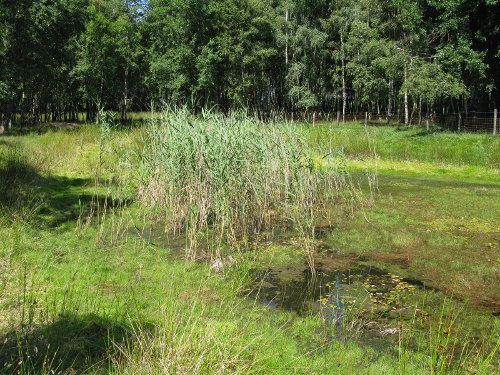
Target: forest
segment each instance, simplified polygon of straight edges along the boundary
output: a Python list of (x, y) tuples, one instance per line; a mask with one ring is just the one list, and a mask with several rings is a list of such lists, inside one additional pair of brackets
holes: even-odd
[(344, 118), (350, 112), (384, 113), (408, 124), (415, 113), (426, 115), (475, 111), (491, 111), (499, 102), (500, 73), (499, 56), (500, 35), (499, 4), (497, 0), (233, 0), (1, 0), (0, 5), (0, 108), (2, 124), (7, 127), (14, 123), (29, 124), (51, 121), (96, 120), (100, 109), (116, 111), (125, 119), (128, 113), (162, 108), (166, 105), (186, 105), (195, 110), (216, 106), (222, 111), (241, 109), (260, 113), (306, 111), (338, 113)]

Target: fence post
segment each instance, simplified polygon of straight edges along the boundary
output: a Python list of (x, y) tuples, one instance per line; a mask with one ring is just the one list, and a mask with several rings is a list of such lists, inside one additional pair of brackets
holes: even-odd
[(497, 128), (498, 124), (498, 112), (496, 108), (494, 109), (494, 113), (493, 130), (493, 135), (496, 135), (498, 132)]

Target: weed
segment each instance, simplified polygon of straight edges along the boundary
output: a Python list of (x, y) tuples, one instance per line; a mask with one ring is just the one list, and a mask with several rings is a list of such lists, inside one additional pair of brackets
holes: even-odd
[[(468, 303), (497, 307), (497, 273), (498, 172), (494, 169), (496, 140), (484, 135), (421, 134), (409, 129), (346, 127), (264, 125), (237, 114), (225, 117), (205, 112), (200, 118), (181, 112), (168, 112), (141, 128), (112, 127), (113, 120), (100, 116), (111, 126), (93, 125), (6, 137), (0, 141), (0, 268), (0, 373), (266, 373), (493, 373), (498, 366), (498, 319)], [(370, 314), (377, 291), (326, 285), (308, 306), (318, 312), (309, 314), (265, 307), (256, 300), (241, 298), (258, 259), (269, 268), (279, 264), (287, 281), (282, 287), (272, 279), (261, 288), (283, 298), (290, 288), (301, 294), (314, 286), (297, 283), (291, 278), (312, 274), (316, 266), (320, 270), (330, 252), (350, 254), (329, 266), (343, 270), (358, 264), (376, 265), (402, 276), (400, 284), (379, 299), (389, 304)], [(172, 246), (157, 239), (153, 219), (159, 221), (163, 238), (180, 232), (193, 249), (206, 248), (225, 266), (224, 272), (212, 273), (208, 263), (179, 261)], [(360, 201), (349, 174), (353, 168), (363, 172), (360, 184), (375, 202), (358, 212), (352, 208), (347, 216), (342, 210), (345, 201)], [(465, 302), (442, 305), (442, 291), (464, 298)], [(426, 285), (409, 294), (403, 277), (413, 278)], [(412, 300), (424, 294), (428, 300), (411, 314)], [(293, 243), (293, 252), (284, 243), (263, 245), (278, 233), (279, 240)], [(369, 175), (373, 170), (402, 177)], [(322, 283), (319, 271), (310, 284)], [(367, 330), (379, 336), (366, 339)], [(234, 255), (241, 248), (254, 250)]]

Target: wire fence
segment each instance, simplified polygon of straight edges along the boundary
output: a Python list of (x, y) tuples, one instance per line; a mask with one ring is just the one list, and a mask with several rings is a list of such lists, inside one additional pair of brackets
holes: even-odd
[(447, 129), (462, 132), (482, 132), (496, 134), (500, 134), (500, 125), (498, 122), (498, 116), (496, 111), (494, 112), (477, 112), (459, 113), (447, 114), (438, 119), (438, 124)]
[[(464, 132), (474, 132), (489, 133), (495, 135), (500, 133), (500, 124), (496, 110), (492, 112), (477, 112), (473, 111), (465, 113), (451, 113), (430, 116), (424, 115), (412, 115), (408, 120), (409, 125), (429, 128), (431, 125), (440, 127), (451, 131)], [(262, 120), (272, 120), (276, 121), (285, 120), (291, 122), (303, 122), (313, 124), (324, 122), (332, 122), (340, 124), (347, 122), (361, 122), (368, 126), (396, 125), (405, 124), (405, 117), (397, 114), (389, 114), (362, 112), (350, 112), (343, 115), (339, 112), (334, 113), (330, 112), (292, 112), (284, 114), (277, 112), (273, 113), (260, 114)]]
[[(347, 122), (356, 122), (363, 123), (367, 126), (398, 126), (406, 123), (404, 114), (398, 113), (391, 114), (385, 113), (357, 112), (348, 112), (343, 115), (340, 111), (335, 112), (325, 111), (286, 112), (282, 111), (261, 112), (257, 111), (253, 114), (263, 122), (278, 122), (285, 121), (293, 123), (308, 123), (313, 125), (324, 122), (341, 125)], [(412, 126), (425, 128), (429, 129), (433, 125), (450, 131), (465, 132), (489, 133), (495, 135), (500, 134), (500, 123), (497, 110), (490, 112), (479, 112), (473, 111), (456, 113), (436, 114), (429, 115), (427, 114), (414, 112), (410, 114), (408, 124)], [(117, 120), (122, 123), (134, 124), (146, 122), (151, 119), (155, 118), (155, 114), (149, 113), (132, 113), (127, 120)], [(62, 123), (85, 123), (91, 120), (82, 113), (77, 113), (75, 118), (63, 118)], [(0, 121), (0, 133), (5, 130), (6, 126), (2, 126)], [(50, 122), (54, 118), (48, 117), (43, 122)]]

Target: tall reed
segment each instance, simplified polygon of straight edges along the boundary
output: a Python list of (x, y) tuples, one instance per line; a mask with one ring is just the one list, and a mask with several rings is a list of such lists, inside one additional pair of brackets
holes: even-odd
[(243, 115), (233, 114), (225, 116), (204, 111), (199, 118), (182, 110), (164, 112), (160, 118), (151, 122), (144, 141), (144, 149), (141, 155), (139, 196), (148, 212), (162, 222), (167, 233), (179, 233), (185, 230), (188, 240), (189, 255), (194, 257), (200, 232), (212, 232), (217, 249), (223, 242), (231, 244), (250, 238), (254, 234), (270, 228), (276, 222), (296, 222), (296, 216), (305, 220), (316, 212), (318, 207), (331, 203), (346, 184), (346, 174), (331, 168), (322, 170), (314, 163), (312, 151), (299, 129), (286, 125), (265, 125)]

